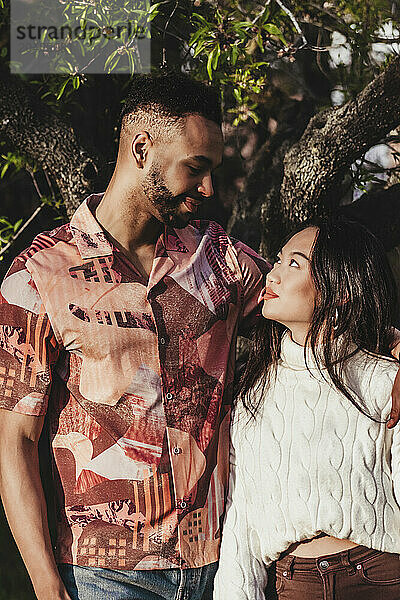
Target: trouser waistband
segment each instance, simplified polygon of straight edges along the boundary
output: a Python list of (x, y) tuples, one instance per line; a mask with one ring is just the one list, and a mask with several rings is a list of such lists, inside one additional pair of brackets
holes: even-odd
[(285, 576), (290, 579), (294, 571), (302, 570), (305, 571), (316, 570), (321, 573), (326, 573), (332, 570), (336, 570), (344, 567), (349, 574), (354, 573), (358, 563), (366, 559), (381, 553), (380, 551), (362, 546), (357, 546), (348, 550), (332, 554), (322, 555), (316, 558), (307, 558), (294, 556), (289, 554), (276, 562), (276, 569), (282, 572), (285, 572)]

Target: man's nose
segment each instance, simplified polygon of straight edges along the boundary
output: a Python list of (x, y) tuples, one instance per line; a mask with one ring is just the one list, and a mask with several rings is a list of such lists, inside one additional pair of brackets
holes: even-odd
[(209, 198), (210, 197), (214, 195), (214, 192), (212, 180), (211, 173), (207, 173), (203, 178), (201, 182), (198, 187), (198, 192), (202, 194), (202, 196)]

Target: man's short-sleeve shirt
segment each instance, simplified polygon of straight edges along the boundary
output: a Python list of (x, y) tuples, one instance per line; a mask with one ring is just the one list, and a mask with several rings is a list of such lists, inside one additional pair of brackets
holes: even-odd
[(146, 283), (125, 256), (109, 243), (94, 215), (101, 198), (101, 194), (87, 197), (69, 223), (49, 233), (40, 234), (28, 249), (15, 259), (0, 289), (0, 407), (35, 416), (48, 413), (57, 514), (56, 561), (80, 565), (118, 569), (194, 568), (217, 561), (227, 479), (229, 420), (233, 381), (237, 329), (247, 330), (257, 317), (257, 301), (268, 265), (246, 245), (231, 240), (217, 223), (196, 221), (179, 231), (166, 227), (157, 242), (150, 279)]

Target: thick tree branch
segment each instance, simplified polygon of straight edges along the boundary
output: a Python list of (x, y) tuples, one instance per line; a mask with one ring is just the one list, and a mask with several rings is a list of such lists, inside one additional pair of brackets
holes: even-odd
[(285, 157), (284, 174), (281, 190), (284, 219), (289, 226), (295, 222), (304, 220), (315, 214), (329, 213), (337, 209), (341, 196), (341, 187), (344, 176), (351, 164), (369, 148), (378, 142), (400, 123), (400, 57), (395, 57), (382, 74), (377, 77), (359, 94), (357, 98), (341, 107), (327, 110), (314, 116), (297, 144), (293, 145)]
[(72, 128), (65, 123), (44, 104), (34, 98), (28, 86), (18, 77), (3, 71), (1, 75), (0, 86), (0, 135), (5, 136), (17, 152), (32, 159), (46, 170), (57, 184), (61, 195), (65, 203), (67, 211), (70, 216), (85, 196), (92, 191), (94, 181), (100, 169), (101, 159), (93, 152), (82, 145)]

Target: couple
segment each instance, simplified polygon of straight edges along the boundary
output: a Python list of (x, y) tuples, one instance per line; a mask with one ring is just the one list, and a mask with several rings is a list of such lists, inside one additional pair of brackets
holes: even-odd
[[(218, 224), (193, 220), (200, 204), (213, 195), (211, 173), (222, 160), (221, 110), (215, 90), (182, 76), (137, 76), (124, 105), (116, 169), (105, 193), (87, 197), (68, 224), (42, 234), (13, 263), (1, 287), (0, 307), (1, 435), (0, 453), (1, 493), (7, 517), (39, 600), (205, 600), (227, 598), (257, 599), (276, 593), (282, 598), (335, 598), (335, 584), (341, 597), (395, 598), (399, 590), (398, 554), (399, 497), (396, 490), (396, 434), (386, 424), (397, 366), (391, 356), (395, 288), (381, 247), (369, 233), (355, 224), (323, 222), (305, 227), (286, 242), (273, 269), (249, 247), (228, 237)], [(253, 335), (253, 350), (235, 397), (231, 458), (229, 462), (229, 434), (234, 375), (236, 335)], [(38, 445), (42, 430), (48, 435), (52, 460), (52, 492), (46, 503), (39, 471)], [(276, 586), (272, 576), (266, 592), (267, 567), (276, 560)], [(219, 556), (222, 529), (222, 557), (213, 593)], [(230, 479), (226, 516), (223, 506)], [(55, 520), (53, 540), (48, 523)]]

